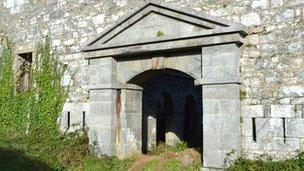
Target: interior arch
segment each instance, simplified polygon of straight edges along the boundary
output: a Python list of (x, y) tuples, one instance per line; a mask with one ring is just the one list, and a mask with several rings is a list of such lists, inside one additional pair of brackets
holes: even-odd
[[(201, 149), (202, 138), (196, 137), (197, 142), (195, 142), (191, 139), (195, 136), (201, 137), (202, 133), (202, 97), (201, 86), (197, 87), (194, 84), (194, 78), (185, 73), (177, 70), (167, 69), (163, 69), (161, 70), (148, 70), (132, 78), (128, 83), (131, 84), (135, 84), (143, 88), (142, 99), (142, 152), (147, 153), (150, 149), (159, 144), (164, 143), (168, 145), (174, 145), (182, 141), (187, 143), (191, 147)], [(186, 125), (190, 122), (196, 125)]]

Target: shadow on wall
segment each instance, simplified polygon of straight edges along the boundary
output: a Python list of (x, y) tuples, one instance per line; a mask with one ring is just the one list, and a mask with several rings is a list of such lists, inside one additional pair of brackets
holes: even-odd
[(12, 150), (4, 149), (0, 149), (0, 170), (19, 170), (42, 170), (44, 171), (55, 170), (53, 169), (45, 163), (42, 162), (36, 159), (30, 158), (23, 153), (25, 152), (18, 150)]

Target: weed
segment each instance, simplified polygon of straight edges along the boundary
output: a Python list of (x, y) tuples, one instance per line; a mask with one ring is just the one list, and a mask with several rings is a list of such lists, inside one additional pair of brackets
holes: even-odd
[(163, 169), (161, 169), (165, 171), (169, 171), (176, 170), (174, 171), (181, 170), (181, 163), (178, 159), (174, 158), (173, 158), (169, 160), (167, 160), (163, 165)]
[(142, 170), (145, 171), (151, 171), (155, 170), (155, 169), (159, 162), (159, 159), (156, 159), (149, 161), (143, 168)]
[(179, 143), (174, 146), (170, 147), (170, 151), (176, 152), (180, 152), (183, 151), (188, 148), (188, 146), (186, 142), (181, 142)]
[(247, 95), (247, 92), (244, 90), (240, 90), (240, 99), (241, 101), (245, 99), (246, 99)]
[(160, 31), (158, 31), (156, 36), (159, 37), (161, 37), (165, 35), (164, 32)]

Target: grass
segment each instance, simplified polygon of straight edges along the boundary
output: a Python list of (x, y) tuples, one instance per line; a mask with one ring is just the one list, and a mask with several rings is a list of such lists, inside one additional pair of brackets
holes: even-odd
[(304, 169), (304, 152), (302, 152), (298, 154), (298, 155), (291, 159), (283, 161), (275, 161), (270, 158), (266, 159), (251, 160), (244, 158), (239, 158), (231, 167), (226, 170), (229, 171), (303, 171)]
[[(145, 171), (162, 170), (167, 171), (172, 170), (176, 171), (183, 170), (187, 170), (191, 171), (196, 170), (200, 170), (201, 164), (201, 159), (199, 153), (194, 150), (195, 149), (190, 149), (187, 147), (187, 143), (183, 142), (182, 142), (180, 143), (179, 143), (174, 146), (169, 146), (164, 144), (160, 144), (155, 148), (150, 151), (149, 152), (148, 156), (153, 156), (152, 159), (143, 166), (142, 170)], [(183, 165), (182, 163), (184, 155), (185, 156), (189, 156), (190, 159), (193, 160), (190, 164)]]
[[(102, 171), (121, 171), (128, 170), (136, 161), (140, 161), (141, 157), (135, 158), (130, 158), (123, 160), (113, 157), (105, 157), (99, 158), (90, 154), (86, 136), (66, 135), (59, 140), (51, 142), (41, 141), (33, 141), (29, 142), (25, 139), (21, 139), (13, 141), (0, 141), (0, 170), (16, 170), (20, 171), (35, 170), (49, 170)], [(199, 157), (191, 156), (194, 160), (192, 164), (185, 166), (182, 163), (181, 156), (191, 155), (191, 151), (187, 147), (185, 143), (181, 143), (174, 146), (170, 146), (162, 145), (152, 150), (148, 156), (152, 156), (148, 162), (144, 163), (140, 170), (146, 171), (161, 170), (167, 171), (171, 170), (178, 171), (180, 170), (187, 171), (199, 170), (201, 166), (201, 162)], [(269, 158), (265, 159), (250, 160), (245, 158), (240, 158), (226, 171), (300, 171), (304, 170), (304, 151), (293, 158), (285, 161), (275, 161)]]
[(114, 157), (109, 157), (99, 158), (91, 156), (89, 157), (87, 157), (85, 161), (84, 170), (91, 171), (101, 171), (105, 170), (122, 171), (127, 170), (135, 160), (134, 158), (130, 158), (125, 160), (120, 160)]
[(132, 158), (124, 160), (120, 160), (114, 157), (103, 157), (101, 158), (91, 155), (88, 148), (88, 144), (83, 136), (80, 136), (76, 138), (75, 137), (67, 139), (65, 138), (52, 142), (29, 142), (27, 143), (23, 140), (10, 144), (6, 142), (1, 142), (0, 147), (0, 170), (14, 170), (18, 171), (37, 170), (77, 170), (86, 170), (90, 171), (109, 170), (114, 170), (116, 171), (125, 170), (136, 160)]
[(151, 160), (144, 166), (142, 170), (145, 171), (151, 171), (155, 170), (156, 167), (160, 161), (160, 159), (155, 159)]
[(44, 138), (40, 139), (32, 137), (24, 138), (13, 138), (5, 137), (7, 138), (0, 137), (0, 170), (38, 170), (94, 170), (124, 170), (130, 167), (129, 165), (133, 163), (134, 159), (120, 160), (114, 157), (104, 157), (100, 158), (95, 156), (90, 153), (90, 148), (86, 134), (86, 130), (82, 132), (78, 131), (73, 133), (64, 134), (56, 139)]
[(178, 170), (182, 170), (182, 168), (180, 160), (176, 159), (177, 158), (174, 158), (170, 159), (164, 162), (163, 166), (163, 170), (165, 171)]
[(179, 143), (174, 146), (170, 146), (163, 143), (161, 143), (156, 147), (151, 149), (148, 153), (151, 155), (158, 155), (162, 154), (166, 152), (179, 152), (183, 151), (188, 148), (187, 143), (185, 142), (181, 142)]

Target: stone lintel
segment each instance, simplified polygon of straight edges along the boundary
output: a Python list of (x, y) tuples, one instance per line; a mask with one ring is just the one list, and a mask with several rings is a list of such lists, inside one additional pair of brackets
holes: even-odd
[(93, 85), (86, 87), (90, 90), (102, 90), (113, 89), (117, 90), (118, 89), (133, 90), (141, 91), (144, 89), (141, 87), (136, 85), (126, 84), (127, 85), (117, 86), (112, 86), (108, 85), (110, 86), (104, 85)]
[(206, 85), (215, 85), (230, 84), (236, 84), (240, 85), (242, 83), (240, 81), (232, 82), (204, 82), (202, 78), (194, 80), (194, 85), (197, 86), (203, 85), (201, 86)]
[(221, 35), (225, 35), (238, 33), (243, 37), (242, 35), (244, 35), (239, 27), (228, 27), (230, 28), (225, 27), (221, 27), (219, 28), (206, 30), (193, 33), (193, 32), (184, 33), (180, 36), (179, 37), (170, 35), (169, 36), (155, 37), (156, 38), (143, 39), (141, 43), (120, 42), (118, 43), (120, 44), (114, 43), (110, 44), (110, 43), (100, 45), (97, 47), (88, 47), (84, 49), (85, 52), (88, 51), (103, 50), (108, 49), (112, 49), (120, 47), (125, 47), (137, 45), (152, 44), (162, 42), (167, 42), (174, 41), (182, 39), (192, 39), (202, 37), (207, 37)]
[(123, 46), (95, 51), (87, 51), (85, 54), (85, 58), (89, 59), (92, 58), (115, 56), (135, 55), (154, 52), (160, 52), (173, 51), (193, 48), (205, 46), (211, 46), (225, 44), (243, 44), (243, 38), (241, 34), (233, 32), (235, 33), (223, 34), (213, 34), (206, 36), (201, 37), (199, 36), (195, 37), (183, 38), (176, 39), (164, 42), (162, 41), (156, 42), (154, 43), (125, 46)]

